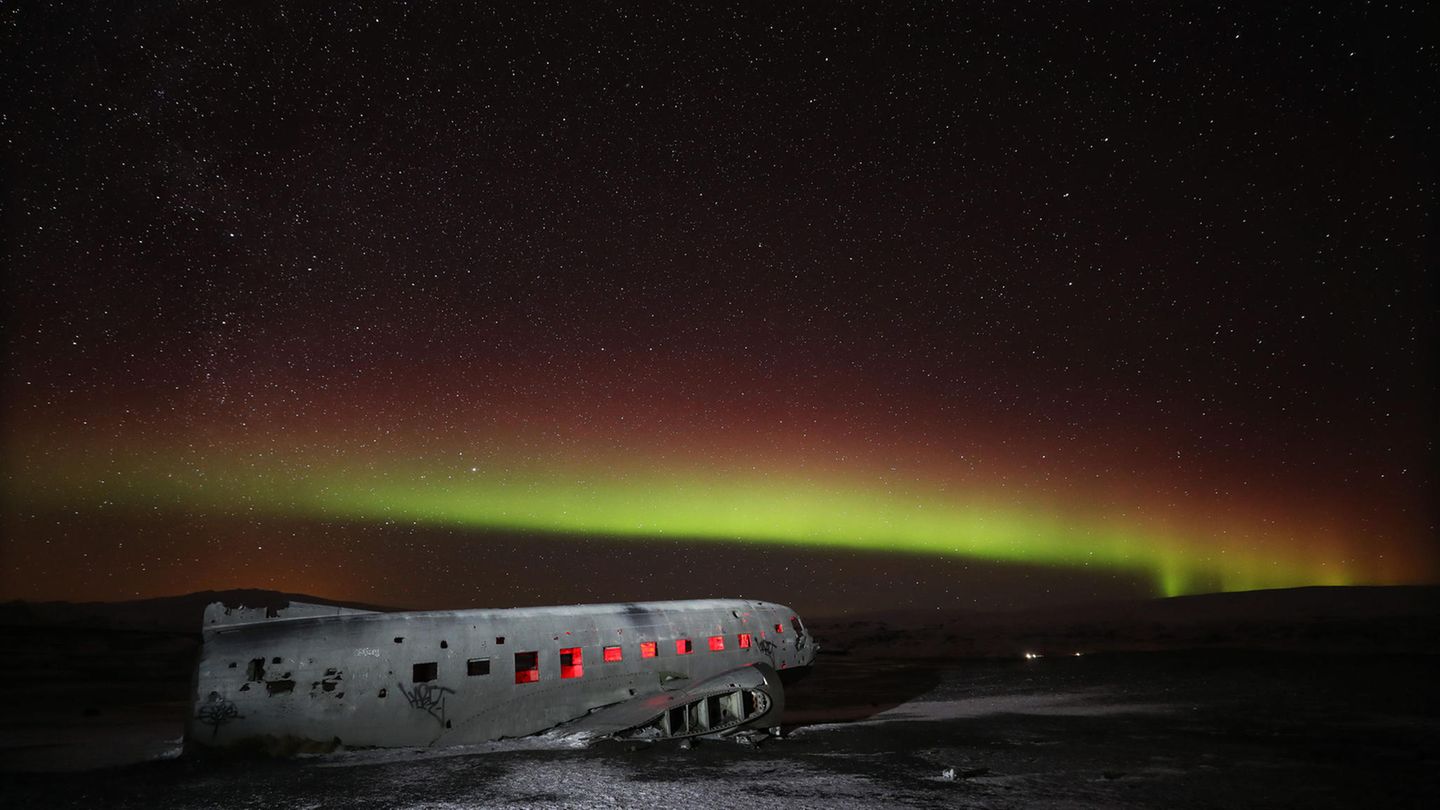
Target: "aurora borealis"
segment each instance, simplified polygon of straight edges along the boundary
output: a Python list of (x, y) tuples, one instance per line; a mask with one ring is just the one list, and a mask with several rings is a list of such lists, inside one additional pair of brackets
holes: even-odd
[[(1336, 526), (1336, 512), (1312, 504), (1301, 518), (1298, 507), (1282, 524), (1260, 509), (1248, 515), (1235, 499), (1191, 499), (1184, 505), (1160, 510), (1134, 496), (1149, 489), (1132, 481), (1130, 493), (1103, 501), (1028, 480), (1025, 472), (995, 471), (1020, 494), (1009, 494), (988, 475), (951, 476), (913, 448), (891, 447), (879, 457), (896, 466), (877, 472), (874, 458), (830, 448), (819, 458), (805, 459), (798, 448), (778, 452), (710, 447), (677, 452), (630, 437), (630, 444), (595, 439), (542, 449), (537, 441), (511, 448), (479, 431), (466, 431), (468, 440), (406, 437), (387, 447), (381, 442), (332, 438), (310, 445), (288, 443), (285, 451), (248, 449), (242, 437), (208, 442), (224, 451), (160, 449), (118, 451), (87, 447), (51, 480), (35, 480), (26, 500), (42, 506), (219, 513), (239, 511), (260, 518), (403, 523), (484, 531), (594, 535), (641, 540), (667, 538), (801, 546), (819, 553), (835, 548), (1113, 570), (1142, 576), (1159, 592), (1171, 595), (1206, 590), (1406, 580), (1404, 563), (1367, 562), (1364, 548)], [(555, 434), (571, 438), (581, 431), (570, 429)]]
[(7, 237), (3, 598), (129, 598), (208, 588), (261, 587), (412, 606), (735, 595), (790, 599), (800, 608), (931, 607), (1009, 606), (1069, 599), (1315, 585), (1435, 582), (1440, 574), (1432, 521), (1434, 285), (1423, 260), (1431, 226), (1421, 72), (1390, 39), (1420, 28), (1361, 9), (1320, 18), (1132, 9), (1123, 28), (1098, 12), (1073, 20), (1076, 39), (1021, 14), (859, 7), (740, 13), (528, 10), (470, 16), (379, 7), (345, 15), (175, 7), (159, 13), (21, 19), (9, 43), (25, 57), (6, 74), (17, 107)]

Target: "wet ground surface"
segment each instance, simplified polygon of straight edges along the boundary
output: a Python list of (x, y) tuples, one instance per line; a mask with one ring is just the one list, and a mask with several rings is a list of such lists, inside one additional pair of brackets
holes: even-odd
[(824, 656), (812, 676), (789, 691), (793, 728), (786, 738), (750, 747), (731, 742), (706, 742), (688, 750), (669, 744), (578, 743), (552, 736), (440, 751), (360, 751), (289, 760), (183, 757), (82, 773), (0, 775), (0, 805), (8, 807), (258, 808), (645, 807), (1140, 807), (1429, 807), (1440, 794), (1440, 706), (1434, 686), (1440, 660), (1427, 656), (1346, 656), (1207, 652), (1104, 655), (1000, 661), (894, 663)]

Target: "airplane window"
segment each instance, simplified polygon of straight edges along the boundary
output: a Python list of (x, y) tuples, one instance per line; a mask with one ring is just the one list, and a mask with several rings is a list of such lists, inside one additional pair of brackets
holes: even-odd
[(657, 656), (657, 642), (651, 641), (642, 641), (640, 644), (640, 650), (641, 658), (653, 658)]
[(539, 682), (538, 651), (528, 651), (515, 653), (515, 684)]
[(724, 638), (723, 636), (713, 636), (708, 638), (709, 649), (712, 651), (722, 651), (725, 649)]
[(692, 651), (692, 643), (690, 639), (676, 639), (676, 653), (680, 655), (690, 654)]
[(619, 646), (606, 646), (603, 651), (603, 660), (606, 662), (617, 662), (622, 661), (623, 657), (622, 648)]
[(471, 659), (467, 661), (467, 676), (484, 676), (490, 674), (490, 662), (489, 658), (480, 658), (478, 659)]
[(560, 650), (561, 675), (562, 679), (578, 678), (583, 676), (583, 664), (582, 649), (578, 647), (564, 648)]
[(741, 649), (749, 649), (751, 646), (751, 634), (747, 633), (742, 633), (738, 635), (738, 647)]
[(436, 680), (438, 676), (438, 666), (436, 662), (429, 662), (425, 663), (418, 663), (413, 665), (412, 680), (415, 683), (422, 683)]

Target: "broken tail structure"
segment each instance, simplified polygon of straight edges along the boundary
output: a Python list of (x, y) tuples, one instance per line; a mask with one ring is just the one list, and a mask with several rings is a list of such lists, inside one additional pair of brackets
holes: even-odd
[(709, 688), (702, 687), (686, 693), (684, 702), (669, 708), (647, 722), (615, 734), (615, 738), (652, 740), (715, 736), (726, 737), (752, 729), (778, 729), (784, 708), (784, 695), (780, 680), (773, 669), (764, 664), (756, 664), (725, 676), (720, 683), (710, 682)]
[(622, 703), (598, 709), (587, 716), (562, 727), (565, 732), (587, 737), (608, 736), (623, 740), (652, 741), (698, 737), (728, 737), (751, 731), (778, 729), (785, 704), (782, 682), (775, 669), (762, 661), (721, 674), (697, 685), (653, 695), (644, 695)]

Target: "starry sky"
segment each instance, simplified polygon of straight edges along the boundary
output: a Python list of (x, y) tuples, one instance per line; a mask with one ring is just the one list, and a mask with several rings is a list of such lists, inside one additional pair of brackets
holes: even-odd
[(616, 5), (264, 4), (10, 4), (3, 13), (4, 236), (3, 529), (0, 599), (121, 599), (250, 586), (420, 608), (721, 596), (766, 597), (819, 613), (894, 608), (990, 609), (1253, 588), (1440, 581), (1434, 493), (1434, 142), (1435, 12), (1426, 4), (1083, 3)]

